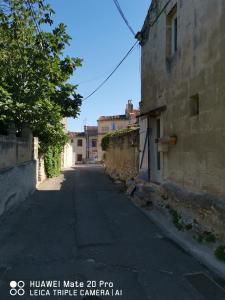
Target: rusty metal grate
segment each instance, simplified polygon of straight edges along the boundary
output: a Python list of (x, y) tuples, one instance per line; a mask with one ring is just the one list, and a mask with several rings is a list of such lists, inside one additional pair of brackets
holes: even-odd
[(193, 287), (207, 300), (225, 300), (225, 290), (215, 281), (207, 276), (206, 274), (202, 273), (190, 273), (192, 274), (188, 274), (184, 275), (184, 276)]

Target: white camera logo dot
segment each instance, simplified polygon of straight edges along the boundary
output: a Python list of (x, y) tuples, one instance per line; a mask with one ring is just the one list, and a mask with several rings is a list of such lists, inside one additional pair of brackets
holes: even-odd
[(13, 288), (15, 288), (17, 286), (17, 282), (15, 281), (11, 281), (10, 283), (10, 287)]

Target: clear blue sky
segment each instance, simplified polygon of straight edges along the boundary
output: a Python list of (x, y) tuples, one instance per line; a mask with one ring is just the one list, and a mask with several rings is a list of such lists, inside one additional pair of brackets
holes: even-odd
[[(74, 75), (70, 81), (74, 84), (79, 84), (78, 91), (84, 97), (91, 93), (108, 75), (123, 57), (135, 41), (134, 38), (119, 14), (112, 0), (47, 0), (55, 11), (56, 15), (54, 16), (55, 24), (62, 22), (67, 25), (67, 31), (72, 38), (71, 45), (66, 50), (67, 55), (83, 58), (83, 66), (75, 71)], [(82, 131), (84, 124), (89, 125), (97, 125), (96, 121), (100, 115), (106, 115), (123, 114), (128, 99), (132, 99), (135, 107), (137, 107), (140, 100), (140, 48), (139, 44), (132, 53), (104, 86), (95, 94), (82, 104), (80, 116), (76, 119), (68, 119), (69, 131)], [(139, 31), (142, 26), (150, 4), (151, 0), (118, 0), (124, 13), (135, 32)]]

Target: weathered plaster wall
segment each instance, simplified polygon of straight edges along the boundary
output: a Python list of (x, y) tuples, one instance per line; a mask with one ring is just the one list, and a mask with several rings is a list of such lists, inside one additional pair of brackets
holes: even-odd
[(118, 178), (124, 181), (128, 179), (134, 178), (138, 175), (139, 159), (139, 129), (138, 129), (131, 132), (124, 134), (120, 136), (110, 138), (109, 146), (105, 154), (105, 165), (106, 171), (110, 176), (114, 178)]
[(39, 155), (38, 157), (36, 169), (37, 179), (37, 186), (47, 179), (47, 175), (45, 170), (44, 157), (43, 155)]
[(5, 169), (0, 171), (0, 215), (9, 209), (14, 205), (25, 199), (35, 190), (36, 186), (36, 163), (35, 159), (30, 161), (24, 162), (16, 165), (10, 168)]
[[(163, 105), (167, 105), (167, 110), (163, 113), (163, 131), (165, 136), (176, 134), (178, 138), (177, 145), (169, 148), (169, 152), (163, 154), (162, 179), (175, 183), (179, 187), (195, 192), (205, 192), (225, 199), (225, 187), (224, 183), (225, 173), (225, 119), (224, 115), (225, 95), (224, 85), (225, 73), (225, 2), (221, 0), (193, 0), (189, 1), (179, 0), (172, 0), (155, 24), (149, 30), (148, 36), (142, 47), (142, 113), (156, 108)], [(166, 16), (177, 2), (178, 32), (178, 49), (168, 62), (166, 58)], [(191, 117), (190, 106), (191, 96), (199, 94), (199, 114)], [(158, 3), (146, 19), (146, 24), (153, 20), (167, 0), (154, 1)]]
[(73, 148), (71, 144), (72, 143), (67, 143), (64, 147), (63, 151), (61, 155), (61, 167), (64, 168), (69, 168), (73, 166), (74, 164), (73, 159), (76, 159), (74, 158), (73, 157)]
[(6, 168), (25, 161), (31, 160), (33, 156), (33, 154), (32, 135), (27, 137), (17, 137), (14, 135), (0, 135), (0, 169)]

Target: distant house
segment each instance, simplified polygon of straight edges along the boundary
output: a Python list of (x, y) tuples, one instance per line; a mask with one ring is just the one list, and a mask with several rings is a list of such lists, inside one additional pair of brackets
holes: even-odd
[(68, 132), (69, 137), (69, 141), (64, 148), (64, 152), (65, 167), (70, 167), (76, 164), (91, 162), (97, 161), (97, 126), (84, 126), (84, 132)]
[(69, 144), (72, 150), (72, 157), (71, 164), (73, 165), (83, 163), (86, 161), (86, 156), (87, 158), (86, 151), (86, 141), (85, 132), (68, 132), (69, 136), (70, 140), (69, 139)]
[(104, 135), (114, 130), (122, 129), (134, 125), (135, 122), (136, 124), (136, 116), (138, 115), (139, 111), (140, 110), (133, 109), (133, 107), (132, 100), (128, 100), (128, 102), (125, 109), (125, 114), (119, 115), (106, 116), (102, 116), (97, 120), (98, 124), (98, 140), (97, 145), (98, 155), (98, 159), (100, 162), (103, 158), (103, 152), (101, 148), (101, 142)]
[(84, 130), (86, 139), (86, 161), (89, 162), (94, 162), (98, 160), (97, 143), (98, 131), (98, 127), (96, 126), (84, 126)]

